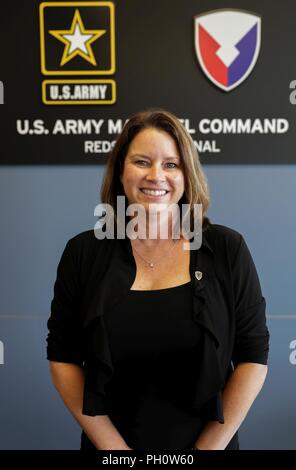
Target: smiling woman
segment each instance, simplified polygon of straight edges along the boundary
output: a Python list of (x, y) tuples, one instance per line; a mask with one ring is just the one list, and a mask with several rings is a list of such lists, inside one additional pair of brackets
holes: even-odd
[[(268, 342), (269, 336), (265, 319), (265, 302), (254, 263), (242, 234), (222, 225), (212, 224), (206, 216), (209, 203), (208, 187), (193, 141), (177, 117), (164, 110), (151, 110), (135, 114), (126, 124), (110, 154), (101, 191), (102, 204), (109, 204), (114, 211), (116, 235), (113, 239), (97, 239), (93, 230), (84, 232), (69, 240), (59, 263), (48, 325), (49, 330), (47, 356), (50, 361), (53, 381), (64, 402), (82, 428), (81, 449), (92, 451), (99, 449), (145, 450), (220, 449), (238, 449), (237, 431), (264, 382), (267, 370)], [(194, 229), (194, 207), (202, 204), (202, 245), (192, 250), (192, 237), (187, 239), (181, 230), (180, 239), (173, 240), (175, 215), (165, 209), (188, 203), (190, 226)], [(128, 238), (120, 236), (122, 221), (116, 218), (118, 196), (123, 196), (129, 206), (136, 204), (142, 207), (148, 222), (145, 226), (145, 237)], [(137, 218), (128, 212), (123, 221), (124, 229)], [(161, 238), (163, 219), (169, 228), (167, 238)], [(164, 213), (167, 217), (150, 219), (152, 211)], [(150, 237), (150, 228), (155, 228), (156, 237)]]
[(176, 203), (180, 200), (184, 192), (184, 177), (181, 158), (176, 144), (174, 140), (168, 133), (152, 128), (147, 128), (139, 133), (132, 141), (125, 159), (123, 171), (120, 179), (129, 204), (134, 203), (141, 203), (149, 208), (149, 201), (157, 201), (166, 202), (167, 204)]
[[(148, 208), (150, 203), (163, 203), (167, 206), (173, 202), (177, 202), (181, 210), (182, 204), (188, 204), (190, 208), (191, 229), (194, 229), (194, 208), (196, 204), (201, 204), (205, 227), (207, 222), (206, 214), (209, 204), (209, 193), (206, 179), (200, 163), (195, 145), (189, 134), (178, 118), (172, 114), (162, 110), (154, 110), (138, 113), (126, 123), (116, 143), (108, 161), (101, 191), (101, 201), (110, 204), (115, 212), (117, 205), (117, 196), (122, 195), (126, 198), (128, 203), (137, 202)], [(166, 195), (155, 195), (150, 192), (157, 189), (166, 191)], [(145, 243), (149, 243), (149, 239)]]

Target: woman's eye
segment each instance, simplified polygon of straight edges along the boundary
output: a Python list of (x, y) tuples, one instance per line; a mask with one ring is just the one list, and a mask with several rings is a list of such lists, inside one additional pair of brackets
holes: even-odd
[[(168, 166), (166, 167), (173, 169), (177, 167), (177, 164), (173, 162), (169, 162), (165, 164)], [(136, 164), (142, 165), (140, 166), (146, 166), (144, 165), (149, 164), (149, 162), (142, 160), (138, 160), (137, 159)]]
[(169, 166), (169, 168), (174, 168), (178, 165), (172, 162), (169, 162), (168, 165), (172, 165), (174, 166)]

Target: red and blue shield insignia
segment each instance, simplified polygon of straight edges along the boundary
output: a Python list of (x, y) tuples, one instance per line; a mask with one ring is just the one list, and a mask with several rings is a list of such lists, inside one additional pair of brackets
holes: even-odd
[(209, 12), (196, 16), (194, 21), (195, 33), (195, 47), (198, 60), (202, 69), (208, 78), (217, 86), (225, 91), (230, 91), (239, 85), (246, 79), (253, 69), (257, 60), (259, 54), (261, 41), (261, 18), (257, 15), (238, 10), (230, 9), (224, 9)]

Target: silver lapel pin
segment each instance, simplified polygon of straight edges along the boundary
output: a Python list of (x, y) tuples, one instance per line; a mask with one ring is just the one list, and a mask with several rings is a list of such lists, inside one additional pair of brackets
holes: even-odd
[(201, 280), (203, 275), (204, 274), (200, 271), (195, 271), (195, 276), (197, 280)]

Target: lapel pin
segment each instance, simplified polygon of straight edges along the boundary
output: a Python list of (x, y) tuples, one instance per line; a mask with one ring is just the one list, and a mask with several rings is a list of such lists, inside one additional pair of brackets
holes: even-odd
[(201, 280), (203, 275), (204, 274), (200, 271), (195, 271), (195, 276), (197, 280)]

